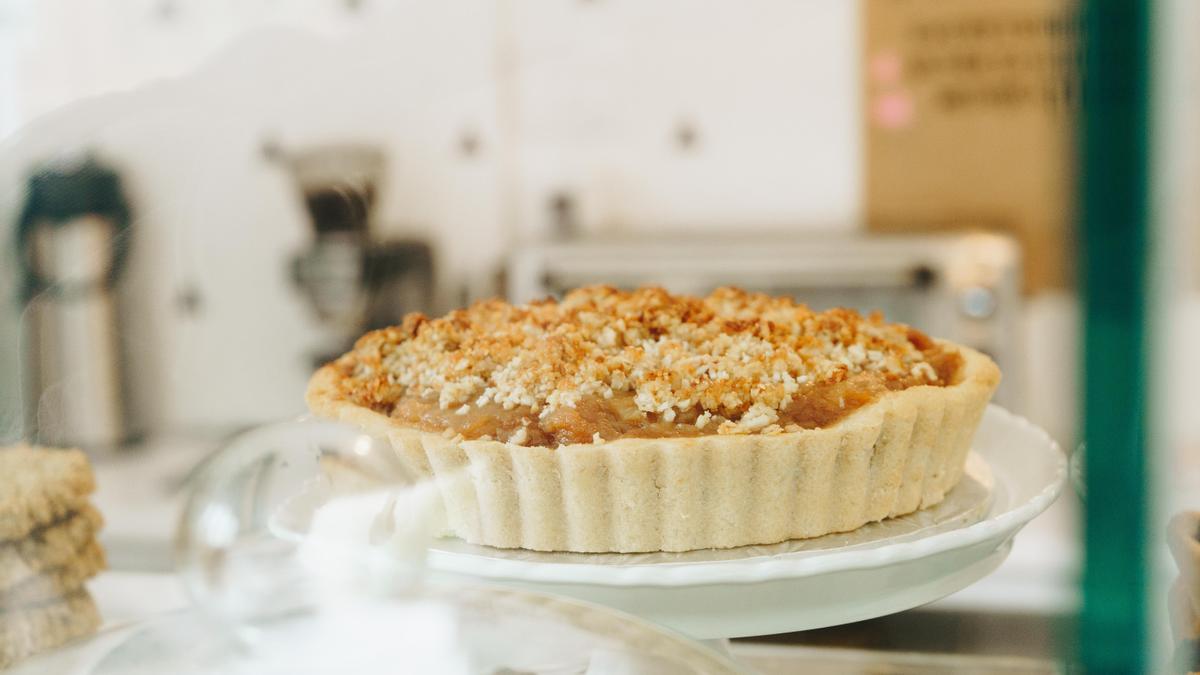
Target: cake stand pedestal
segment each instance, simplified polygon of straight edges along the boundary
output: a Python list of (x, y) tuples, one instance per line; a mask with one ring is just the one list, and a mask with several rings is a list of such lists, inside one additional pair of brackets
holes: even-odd
[(668, 587), (544, 584), (492, 579), (489, 582), (571, 597), (609, 607), (658, 623), (699, 641), (722, 642), (735, 638), (809, 630), (856, 622), (900, 612), (932, 602), (967, 587), (992, 572), (1007, 556), (1012, 542), (1003, 542), (997, 549), (954, 555), (865, 570), (849, 571), (834, 578), (802, 577), (749, 584), (703, 584)]

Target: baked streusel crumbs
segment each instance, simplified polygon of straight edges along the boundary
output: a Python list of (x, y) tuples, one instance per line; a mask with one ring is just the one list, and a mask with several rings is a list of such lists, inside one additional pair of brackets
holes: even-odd
[(722, 288), (703, 298), (671, 295), (659, 287), (626, 292), (602, 285), (574, 290), (560, 302), (546, 300), (519, 307), (492, 299), (432, 320), (420, 314), (408, 315), (401, 325), (368, 333), (335, 364), (342, 374), (340, 393), (344, 398), (427, 429), (529, 445), (600, 442), (626, 436), (777, 433), (827, 425), (888, 391), (919, 385), (949, 385), (962, 359), (913, 328), (841, 308), (816, 313), (791, 299)]

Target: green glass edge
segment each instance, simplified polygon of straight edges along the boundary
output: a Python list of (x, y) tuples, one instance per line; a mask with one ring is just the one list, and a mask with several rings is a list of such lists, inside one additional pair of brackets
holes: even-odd
[(1152, 1), (1083, 0), (1081, 40), (1083, 91), (1079, 128), (1080, 178), (1078, 222), (1083, 319), (1083, 438), (1086, 444), (1085, 563), (1083, 573), (1083, 605), (1078, 638), (1078, 657), (1088, 673), (1136, 673), (1148, 670), (1147, 614), (1149, 493), (1148, 487), (1147, 398), (1149, 384), (1147, 271), (1149, 255), (1149, 148), (1151, 36)]

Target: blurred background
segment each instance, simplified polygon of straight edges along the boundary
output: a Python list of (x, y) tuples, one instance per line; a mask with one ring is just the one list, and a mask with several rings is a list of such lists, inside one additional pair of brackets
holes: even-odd
[[(301, 394), (310, 372), (369, 328), (395, 323), (408, 311), (438, 313), (487, 296), (527, 301), (586, 283), (655, 284), (698, 294), (725, 283), (797, 297), (813, 305), (869, 309), (992, 353), (1006, 374), (997, 402), (1045, 427), (1068, 451), (1081, 445), (1085, 327), (1085, 239), (1129, 232), (1080, 229), (1081, 94), (1079, 5), (1069, 0), (943, 3), (935, 0), (762, 0), (708, 3), (575, 0), (408, 2), (369, 1), (2, 0), (0, 15), (0, 440), (83, 446), (96, 459), (114, 567), (165, 567), (181, 484), (211, 449), (237, 430), (305, 412)], [(1147, 566), (1156, 580), (1172, 573), (1161, 538), (1167, 513), (1200, 506), (1200, 419), (1192, 383), (1200, 370), (1195, 340), (1200, 321), (1200, 6), (1189, 0), (1159, 0), (1150, 16), (1149, 67), (1153, 88), (1144, 125), (1150, 217), (1124, 226), (1148, 234), (1147, 289), (1132, 289), (1151, 306), (1144, 350), (1109, 366), (1149, 372), (1147, 478), (1130, 476), (1147, 505)], [(777, 640), (858, 648), (1054, 657), (1067, 651), (1080, 609), (1084, 543), (1080, 499), (1070, 492), (1018, 539), (1011, 558), (989, 579), (909, 617)], [(1162, 593), (1150, 590), (1149, 645), (1161, 654), (1171, 650)], [(1107, 391), (1115, 417), (1125, 414), (1123, 392)]]

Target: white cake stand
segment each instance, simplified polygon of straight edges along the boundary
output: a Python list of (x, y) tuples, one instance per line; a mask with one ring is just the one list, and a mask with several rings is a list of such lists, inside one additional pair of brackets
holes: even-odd
[[(807, 630), (858, 621), (907, 610), (959, 591), (994, 570), (1007, 557), (1014, 534), (1057, 499), (1067, 475), (1067, 457), (1046, 433), (1022, 418), (990, 405), (977, 434), (966, 480), (947, 497), (947, 505), (917, 515), (906, 524), (887, 521), (862, 532), (776, 546), (678, 554), (552, 554), (502, 550), (443, 539), (430, 550), (429, 566), (435, 580), (471, 578), (582, 599), (615, 608), (657, 622), (696, 639), (709, 640)], [(987, 498), (978, 499), (981, 485)]]

